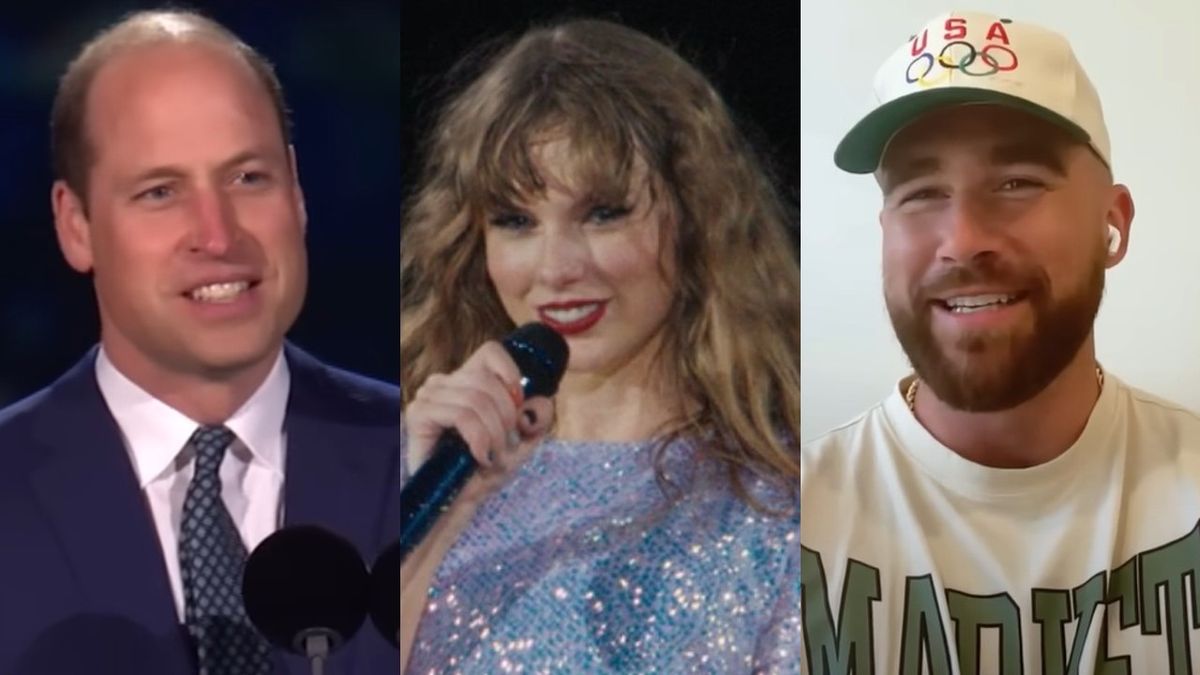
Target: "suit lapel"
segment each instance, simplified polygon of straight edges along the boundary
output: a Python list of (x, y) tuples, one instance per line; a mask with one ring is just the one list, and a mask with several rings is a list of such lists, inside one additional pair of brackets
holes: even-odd
[(150, 514), (116, 424), (103, 401), (94, 379), (95, 349), (56, 384), (34, 430), (44, 455), (29, 476), (33, 489), (60, 541), (90, 611), (119, 615), (166, 639), (175, 658), (187, 658), (162, 553)]
[[(292, 381), (285, 424), (287, 439), (285, 494), (285, 525), (314, 524), (346, 538), (357, 548), (367, 567), (371, 566), (388, 537), (390, 513), (386, 501), (397, 499), (391, 489), (398, 480), (398, 407), (387, 424), (387, 415), (365, 414), (362, 403), (344, 381), (336, 381), (324, 365), (289, 344), (287, 354)], [(365, 670), (396, 660), (381, 640), (369, 635), (365, 640), (357, 639), (358, 649), (342, 649), (330, 663), (331, 673), (357, 673), (356, 662)], [(289, 662), (294, 673), (307, 672), (307, 666), (296, 660)], [(369, 617), (359, 629), (359, 635), (373, 631)]]
[(353, 408), (354, 402), (341, 384), (332, 380), (323, 366), (299, 350), (288, 347), (292, 383), (286, 420), (287, 446), (285, 497), (285, 521), (286, 525), (309, 524), (322, 526), (350, 540), (371, 565), (385, 540), (383, 515), (389, 512), (384, 503), (389, 496), (395, 453), (388, 451), (399, 443), (396, 425), (370, 425)]

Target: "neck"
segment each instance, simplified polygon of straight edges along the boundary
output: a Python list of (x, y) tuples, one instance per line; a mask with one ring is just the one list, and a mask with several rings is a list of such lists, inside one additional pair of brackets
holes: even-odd
[(176, 370), (166, 369), (140, 353), (102, 339), (101, 343), (106, 355), (118, 371), (149, 394), (200, 424), (211, 425), (223, 424), (248, 400), (267, 378), (278, 355), (278, 350), (247, 366), (233, 370), (216, 372)]
[(656, 349), (645, 349), (636, 357), (614, 371), (599, 373), (566, 372), (555, 400), (556, 409), (555, 436), (563, 440), (623, 442), (644, 440), (662, 431), (682, 414), (681, 405), (666, 383), (670, 381), (660, 360), (653, 359)]
[(1086, 425), (1100, 393), (1100, 386), (1097, 380), (1093, 341), (1090, 336), (1076, 356), (1052, 382), (1036, 396), (1010, 409), (996, 412), (966, 412), (950, 408), (927, 387), (919, 386), (915, 398), (914, 413), (923, 426), (940, 442), (964, 458), (981, 465), (997, 468), (1025, 468), (1045, 463), (1062, 454), (1077, 440)]

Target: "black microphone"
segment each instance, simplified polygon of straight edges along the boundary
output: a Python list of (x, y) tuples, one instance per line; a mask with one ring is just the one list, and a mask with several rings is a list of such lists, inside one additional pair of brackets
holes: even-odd
[(260, 633), (275, 645), (310, 659), (313, 675), (322, 675), (327, 656), (352, 638), (365, 620), (367, 612), (369, 577), (364, 561), (355, 547), (343, 538), (317, 526), (301, 525), (280, 529), (263, 540), (250, 555), (245, 566), (242, 589), (243, 600), (248, 616)]
[[(455, 429), (447, 429), (440, 436), (428, 460), (410, 479), (400, 493), (401, 509), (401, 531), (399, 546), (401, 562), (417, 547), (442, 511), (447, 508), (477, 467), (467, 444)], [(517, 365), (522, 376), (521, 384), (525, 397), (555, 395), (569, 357), (568, 345), (559, 334), (544, 324), (535, 322), (523, 325), (502, 340), (502, 344)]]
[(380, 554), (372, 567), (370, 587), (370, 615), (375, 626), (387, 641), (399, 649), (400, 599), (400, 575), (401, 559), (399, 542), (394, 542)]

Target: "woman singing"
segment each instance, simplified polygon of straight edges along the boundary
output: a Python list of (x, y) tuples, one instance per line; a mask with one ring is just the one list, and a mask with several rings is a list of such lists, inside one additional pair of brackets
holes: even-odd
[[(529, 31), (488, 60), (480, 73), (447, 97), (424, 146), (424, 171), (407, 209), (402, 241), (403, 481), (419, 468), (444, 430), (456, 428), (481, 467), (401, 569), (401, 657), (406, 672), (769, 673), (799, 671), (799, 266), (788, 228), (795, 219), (709, 81), (671, 49), (639, 32), (607, 21), (575, 20)], [(517, 367), (496, 340), (532, 320), (547, 324), (567, 340), (570, 360), (556, 397), (522, 400)]]

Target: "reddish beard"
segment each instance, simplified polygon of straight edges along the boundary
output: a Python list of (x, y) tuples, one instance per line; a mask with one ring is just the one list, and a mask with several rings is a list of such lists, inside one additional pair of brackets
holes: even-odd
[[(1042, 268), (1017, 268), (1000, 264), (995, 256), (985, 256), (971, 263), (942, 269), (902, 299), (885, 294), (886, 304), (897, 338), (919, 378), (948, 406), (961, 411), (990, 412), (1010, 409), (1036, 396), (1052, 382), (1074, 358), (1092, 330), (1103, 296), (1105, 269), (1103, 257), (1092, 266), (1082, 287), (1069, 296), (1053, 299), (1048, 278)], [(937, 296), (971, 285), (1020, 289), (1034, 316), (1032, 330), (984, 331), (963, 334), (947, 345), (933, 333), (933, 313)]]

